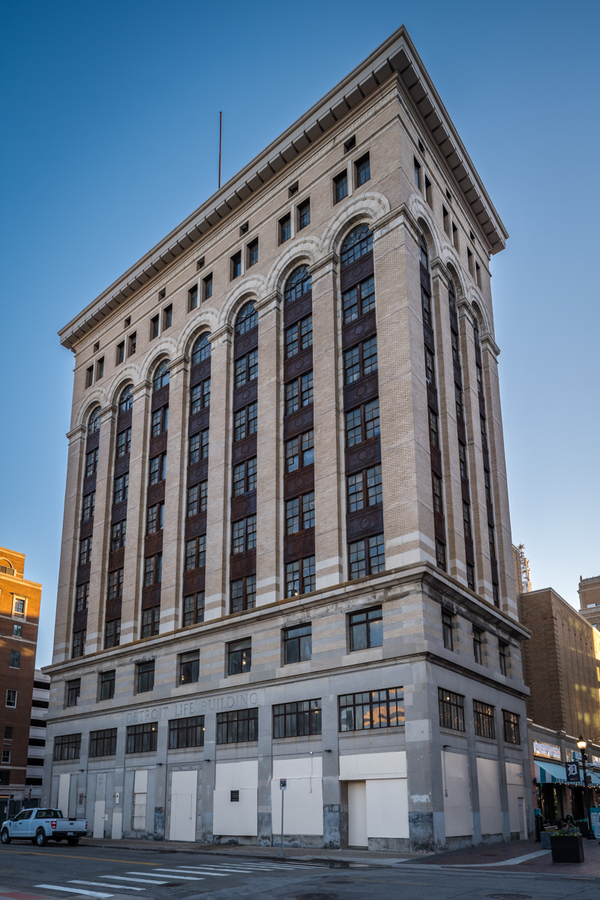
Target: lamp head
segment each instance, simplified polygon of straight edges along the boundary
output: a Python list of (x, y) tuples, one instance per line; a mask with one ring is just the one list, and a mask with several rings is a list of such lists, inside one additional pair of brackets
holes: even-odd
[(581, 750), (583, 751), (586, 747), (587, 746), (587, 742), (585, 741), (581, 735), (580, 735), (579, 739), (577, 742), (577, 747)]

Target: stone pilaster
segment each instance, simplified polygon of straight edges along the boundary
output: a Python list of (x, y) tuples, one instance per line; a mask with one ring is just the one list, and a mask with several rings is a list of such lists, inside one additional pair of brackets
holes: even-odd
[(189, 403), (189, 382), (187, 362), (184, 356), (170, 362), (169, 405), (169, 424), (167, 444), (167, 466), (165, 490), (165, 515), (163, 537), (163, 553), (160, 613), (160, 631), (170, 631), (179, 626), (181, 619), (183, 556), (183, 525), (185, 514), (185, 479), (180, 476), (186, 471), (187, 455), (187, 415)]

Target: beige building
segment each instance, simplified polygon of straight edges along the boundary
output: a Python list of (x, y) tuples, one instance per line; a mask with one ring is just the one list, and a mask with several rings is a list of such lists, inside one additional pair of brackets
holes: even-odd
[(578, 591), (580, 603), (580, 614), (596, 628), (600, 630), (600, 576), (591, 577), (586, 579), (580, 576)]
[(306, 846), (447, 847), (526, 836), (530, 814), (530, 773), (520, 643), (528, 633), (518, 622), (488, 259), (503, 248), (507, 233), (405, 29), (399, 30), (254, 160), (60, 331), (61, 343), (75, 353), (75, 375), (50, 708), (47, 801), (93, 820), (95, 836), (269, 843), (280, 838), (280, 779), (286, 780), (285, 841)]

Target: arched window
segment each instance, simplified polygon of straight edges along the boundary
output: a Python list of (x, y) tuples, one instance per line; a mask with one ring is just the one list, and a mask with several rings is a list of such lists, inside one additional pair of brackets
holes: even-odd
[(284, 299), (286, 303), (293, 302), (312, 290), (312, 278), (308, 271), (307, 265), (301, 265), (294, 270), (289, 277), (286, 282), (284, 290)]
[(100, 426), (100, 407), (96, 406), (92, 411), (89, 417), (88, 422), (88, 434), (94, 434), (99, 430)]
[(156, 392), (167, 385), (170, 380), (170, 376), (169, 361), (163, 360), (158, 366), (155, 372), (153, 380), (153, 391)]
[(364, 256), (372, 250), (372, 234), (368, 226), (363, 223), (353, 229), (343, 242), (341, 256), (341, 264), (342, 268), (346, 267)]
[(204, 332), (195, 342), (192, 349), (192, 365), (194, 366), (205, 360), (210, 358), (211, 353), (210, 336), (210, 332)]
[(123, 414), (127, 412), (132, 409), (133, 402), (133, 398), (130, 384), (122, 391), (119, 403), (119, 414)]
[(428, 253), (427, 244), (425, 238), (423, 234), (421, 234), (419, 240), (419, 257), (421, 265), (428, 271)]
[(255, 309), (254, 301), (248, 301), (241, 309), (236, 319), (235, 330), (235, 334), (239, 336), (244, 334), (256, 327), (258, 319), (257, 313)]

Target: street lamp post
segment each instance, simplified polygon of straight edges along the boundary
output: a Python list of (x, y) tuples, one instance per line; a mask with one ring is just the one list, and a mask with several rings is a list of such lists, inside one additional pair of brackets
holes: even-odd
[(586, 807), (588, 823), (588, 839), (594, 839), (595, 837), (592, 827), (587, 778), (586, 760), (587, 758), (585, 751), (587, 743), (580, 734), (577, 746), (581, 753), (583, 769), (584, 785), (584, 795)]

